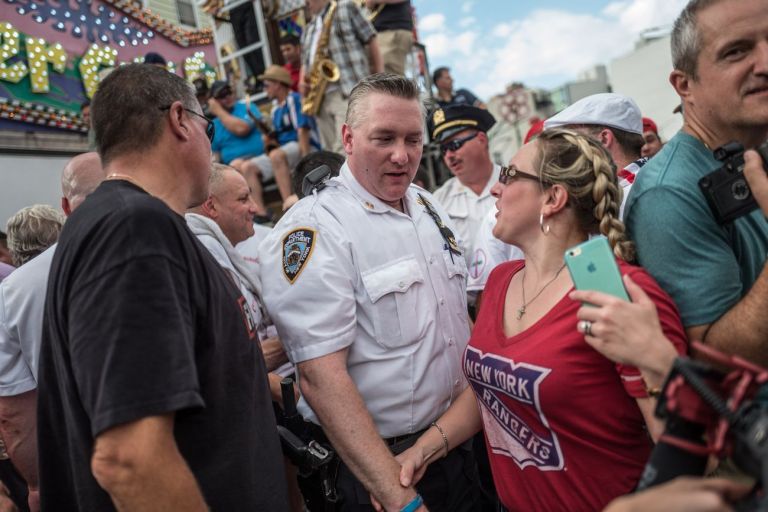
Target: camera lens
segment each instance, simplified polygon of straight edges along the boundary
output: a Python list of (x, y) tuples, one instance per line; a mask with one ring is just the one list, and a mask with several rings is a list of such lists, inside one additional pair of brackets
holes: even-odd
[(747, 184), (744, 179), (740, 179), (733, 182), (731, 186), (731, 191), (734, 199), (740, 201), (747, 199), (750, 195), (750, 190)]

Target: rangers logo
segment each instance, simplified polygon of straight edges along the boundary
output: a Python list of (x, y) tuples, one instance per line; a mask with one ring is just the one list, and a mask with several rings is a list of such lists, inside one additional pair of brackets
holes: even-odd
[[(482, 405), (481, 410), (484, 420), (486, 436), (492, 452), (512, 458), (521, 469), (532, 465), (543, 471), (561, 470), (564, 466), (564, 460), (557, 436), (543, 414), (539, 397), (539, 385), (551, 373), (550, 369), (524, 363), (516, 364), (511, 360), (492, 354), (485, 354), (468, 346), (464, 363), (465, 372)], [(524, 412), (529, 413), (522, 417), (515, 412)], [(510, 406), (510, 399), (520, 403)], [(532, 414), (537, 420), (531, 420)]]
[(307, 228), (300, 228), (292, 231), (283, 238), (283, 273), (290, 283), (293, 284), (303, 269), (310, 257), (313, 249), (316, 234), (315, 230)]

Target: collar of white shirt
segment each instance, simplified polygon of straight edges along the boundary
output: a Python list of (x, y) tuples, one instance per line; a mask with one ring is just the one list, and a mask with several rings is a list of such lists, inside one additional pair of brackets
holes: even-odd
[(492, 172), (490, 177), (484, 188), (478, 196), (472, 190), (465, 186), (456, 178), (454, 182), (451, 191), (449, 192), (449, 196), (460, 195), (465, 194), (473, 196), (479, 199), (483, 199), (489, 196), (492, 187), (498, 180), (500, 166), (494, 163)]
[[(355, 177), (352, 172), (346, 161), (341, 168), (338, 179), (347, 188), (352, 192), (361, 203), (366, 210), (377, 213), (386, 213), (391, 212), (402, 213), (388, 205), (373, 195), (364, 188)], [(409, 187), (403, 200), (407, 203), (408, 211), (413, 211), (413, 207), (414, 200), (411, 193), (411, 188)]]

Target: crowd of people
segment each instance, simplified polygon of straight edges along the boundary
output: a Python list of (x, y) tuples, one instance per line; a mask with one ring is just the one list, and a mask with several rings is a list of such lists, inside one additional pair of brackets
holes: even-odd
[[(374, 24), (351, 1), (307, 0), (312, 17), (301, 40), (288, 36), (280, 42), (286, 66), (269, 66), (260, 77), (274, 108), (268, 122), (226, 82), (194, 84), (149, 63), (120, 66), (103, 79), (89, 108), (96, 151), (75, 156), (62, 171), (62, 212), (41, 204), (20, 210), (7, 224), (8, 257), (0, 271), (0, 510), (481, 511), (728, 511), (755, 489), (736, 480), (689, 475), (634, 493), (666, 425), (655, 412), (668, 374), (679, 357), (700, 357), (689, 348), (694, 340), (760, 365), (768, 365), (768, 270), (768, 165), (754, 149), (768, 138), (768, 0), (690, 0), (673, 26), (671, 83), (681, 100), (684, 128), (665, 144), (633, 99), (616, 93), (592, 94), (538, 124), (506, 166), (491, 159), (488, 132), (496, 121), (474, 93), (454, 87), (447, 67), (436, 70), (437, 103), (425, 104), (418, 85), (401, 74), (412, 28), (403, 19), (410, 2), (367, 2)], [(746, 146), (744, 172), (757, 205), (724, 222), (698, 187), (701, 179), (723, 165), (711, 151), (733, 140)], [(572, 248), (600, 238), (610, 249), (629, 301), (594, 290), (576, 288), (563, 256)], [(426, 136), (436, 144), (452, 177), (431, 193), (418, 175)], [(273, 228), (266, 225), (262, 182), (273, 175), (285, 212)], [(310, 77), (319, 58), (332, 58), (342, 74), (319, 93)], [(317, 108), (310, 116), (301, 108), (308, 96)], [(302, 460), (286, 446), (303, 442)]]

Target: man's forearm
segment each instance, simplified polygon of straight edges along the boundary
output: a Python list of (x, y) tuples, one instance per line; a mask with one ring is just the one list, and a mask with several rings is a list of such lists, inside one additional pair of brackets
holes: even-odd
[(209, 510), (193, 475), (182, 459), (180, 463), (158, 466), (157, 470), (140, 478), (109, 487), (105, 487), (118, 511), (135, 512), (167, 510), (180, 510), (205, 512)]
[(321, 360), (335, 356), (331, 355), (300, 364), (301, 377), (300, 381), (302, 394), (317, 415), (326, 434), (336, 450), (352, 472), (369, 491), (385, 506), (386, 510), (398, 510), (415, 496), (415, 491), (411, 488), (403, 488), (399, 482), (399, 465), (379, 435), (361, 396), (346, 370), (346, 365), (326, 364)]
[(375, 36), (368, 42), (368, 49), (370, 64), (370, 73), (378, 73), (383, 72), (384, 68), (383, 65), (383, 61), (377, 39)]
[(285, 352), (282, 343), (278, 337), (271, 337), (261, 342), (261, 346), (268, 373), (274, 370), (289, 361)]
[(173, 417), (151, 417), (115, 427), (99, 435), (96, 440), (91, 466), (94, 476), (99, 484), (110, 496), (117, 510), (138, 512), (167, 510), (208, 511), (207, 506), (195, 478), (176, 446), (173, 436)]
[(768, 266), (764, 266), (762, 271), (748, 293), (726, 313), (711, 325), (689, 328), (688, 332), (690, 340), (701, 339), (706, 344), (730, 354), (738, 355), (750, 361), (763, 366), (768, 365), (768, 292)]
[(253, 129), (251, 125), (244, 120), (237, 117), (222, 109), (222, 111), (217, 114), (224, 127), (230, 132), (240, 137), (244, 137), (250, 134)]
[(13, 464), (27, 483), (30, 495), (30, 504), (37, 504), (38, 500), (37, 440), (36, 435), (36, 411), (37, 393), (35, 389), (16, 396), (0, 397), (0, 427), (8, 454)]

